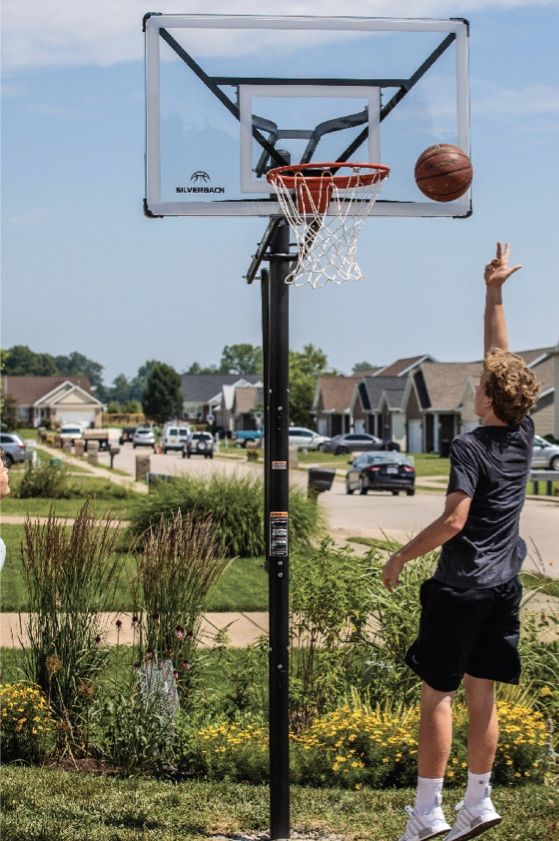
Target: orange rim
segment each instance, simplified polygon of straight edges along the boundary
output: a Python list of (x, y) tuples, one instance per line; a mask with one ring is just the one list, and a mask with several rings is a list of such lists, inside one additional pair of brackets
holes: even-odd
[[(311, 191), (327, 180), (339, 189), (351, 189), (356, 187), (367, 186), (382, 180), (388, 176), (390, 169), (387, 165), (372, 163), (321, 162), (281, 166), (268, 171), (267, 176), (268, 182), (272, 184), (279, 182), (289, 189), (298, 186), (301, 175)], [(348, 175), (337, 175), (334, 171), (345, 167), (358, 171)], [(319, 175), (306, 175), (307, 170), (324, 170)], [(360, 170), (367, 170), (365, 173)]]

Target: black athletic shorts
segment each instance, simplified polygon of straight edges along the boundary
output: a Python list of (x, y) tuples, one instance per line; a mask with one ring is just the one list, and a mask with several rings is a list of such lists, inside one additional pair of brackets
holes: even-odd
[(520, 675), (520, 660), (517, 648), (519, 637), (519, 608), (523, 589), (517, 576), (506, 583), (485, 589), (468, 589), (449, 586), (432, 578), (423, 583), (420, 590), (422, 611), (418, 638), (410, 648), (406, 656), (406, 663), (426, 684), (439, 691), (453, 691), (458, 688), (464, 674), (516, 685)]

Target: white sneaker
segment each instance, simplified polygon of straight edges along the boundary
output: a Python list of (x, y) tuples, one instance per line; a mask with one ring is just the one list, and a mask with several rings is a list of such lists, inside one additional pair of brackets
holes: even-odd
[(450, 833), (446, 836), (445, 841), (464, 841), (475, 838), (500, 822), (502, 818), (496, 811), (490, 797), (492, 788), (488, 786), (486, 792), (486, 796), (473, 806), (466, 806), (463, 800), (456, 808), (458, 815), (456, 822)]
[(419, 814), (410, 806), (405, 807), (409, 817), (405, 833), (399, 841), (424, 841), (446, 833), (450, 827), (445, 818), (441, 806), (442, 798), (438, 794), (436, 804), (427, 814)]

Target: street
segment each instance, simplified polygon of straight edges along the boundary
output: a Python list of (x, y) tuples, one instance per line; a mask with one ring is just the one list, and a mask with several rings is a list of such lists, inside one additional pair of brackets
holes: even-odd
[[(414, 497), (394, 496), (383, 492), (347, 496), (342, 478), (336, 478), (332, 490), (320, 495), (319, 504), (324, 508), (332, 537), (341, 539), (353, 536), (381, 537), (385, 535), (403, 542), (442, 513), (444, 496), (434, 492), (417, 492)], [(521, 535), (527, 543), (529, 555), (524, 564), (524, 569), (542, 572), (549, 576), (559, 578), (559, 501), (552, 498), (527, 499), (521, 518)], [(217, 470), (230, 475), (249, 472), (262, 476), (262, 465), (248, 463), (243, 450), (240, 458), (217, 456), (211, 460), (196, 456), (184, 460), (180, 453), (154, 454), (148, 448), (135, 450), (127, 443), (115, 459), (114, 466), (134, 477), (136, 455), (150, 455), (150, 472), (168, 475), (208, 475)], [(297, 469), (290, 472), (291, 483), (306, 489), (308, 476), (305, 470)], [(108, 463), (108, 456), (102, 453), (100, 461)]]

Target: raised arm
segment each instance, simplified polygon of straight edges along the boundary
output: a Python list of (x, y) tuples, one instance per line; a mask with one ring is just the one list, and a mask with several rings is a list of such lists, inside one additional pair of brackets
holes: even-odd
[(484, 318), (484, 355), (494, 347), (508, 352), (508, 339), (504, 309), (502, 298), (502, 286), (511, 275), (523, 267), (519, 264), (509, 267), (510, 244), (506, 243), (503, 248), (501, 242), (497, 242), (496, 257), (485, 266), (484, 276), (486, 287), (486, 294)]

